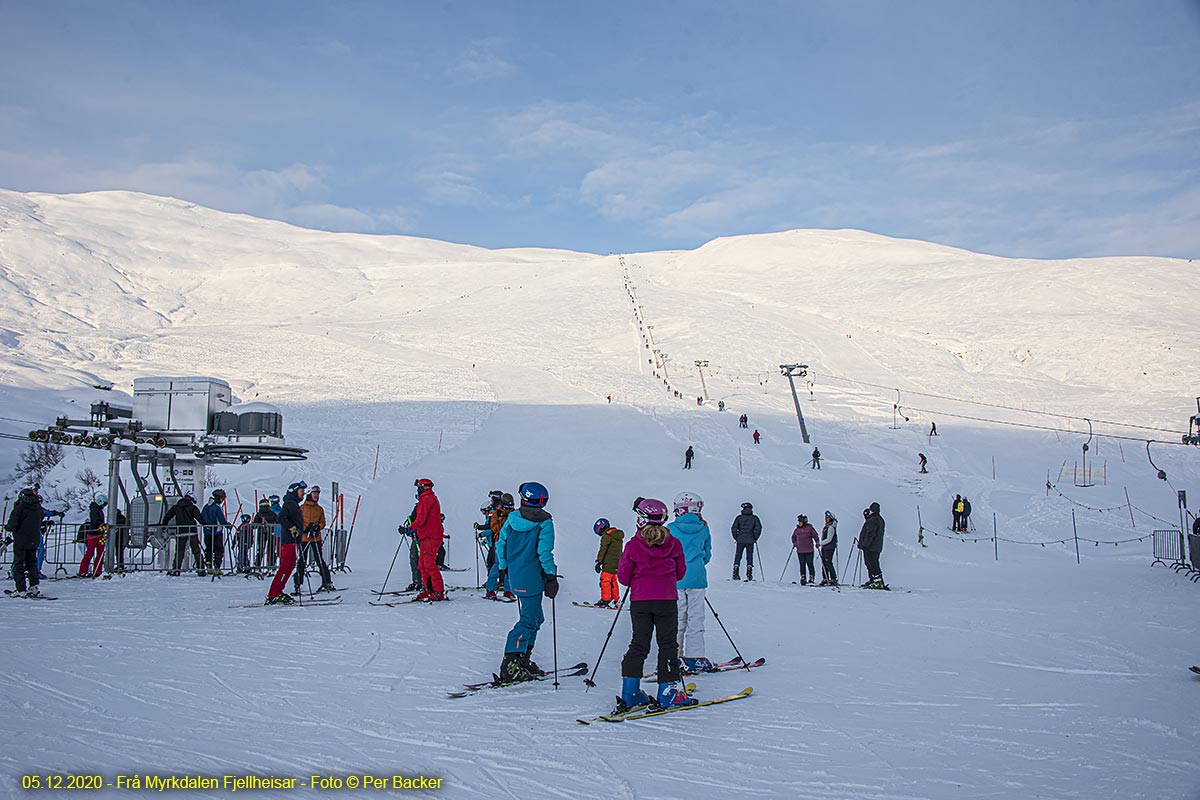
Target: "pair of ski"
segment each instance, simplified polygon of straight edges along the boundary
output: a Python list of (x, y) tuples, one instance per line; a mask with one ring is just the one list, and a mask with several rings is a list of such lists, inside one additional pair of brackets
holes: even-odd
[(593, 603), (572, 601), (572, 605), (578, 607), (593, 608), (615, 611), (619, 609), (619, 606), (603, 606)]
[[(765, 656), (747, 664), (745, 664), (740, 656), (726, 662), (721, 662), (714, 665), (713, 669), (696, 672), (689, 672), (685, 670), (682, 674), (688, 677), (699, 674), (711, 674), (721, 672), (760, 667), (766, 664)], [(643, 679), (657, 678), (657, 673), (649, 673), (643, 677)]]
[(321, 606), (337, 605), (342, 603), (342, 599), (341, 594), (333, 597), (311, 600), (306, 600), (302, 602), (270, 604), (261, 603), (251, 604), (240, 604), (228, 606), (230, 608), (241, 608), (278, 607), (298, 607)]
[(1200, 674), (1200, 666), (1199, 666), (1194, 665), (1189, 668), (1191, 672), (1198, 674)]
[(588, 665), (585, 661), (572, 666), (560, 668), (556, 671), (551, 671), (543, 675), (536, 676), (529, 681), (507, 682), (502, 680), (497, 674), (493, 673), (492, 680), (484, 682), (471, 684), (464, 684), (464, 689), (447, 693), (449, 698), (462, 698), (487, 689), (512, 687), (523, 685), (537, 681), (539, 682), (550, 681), (556, 677), (575, 677), (587, 674)]
[(14, 590), (5, 589), (3, 593), (12, 599), (48, 600), (57, 600), (58, 598), (53, 596), (41, 595), (29, 596), (23, 593), (19, 593)]
[[(620, 713), (610, 713), (587, 719), (582, 718), (576, 719), (579, 723), (587, 725), (597, 722), (606, 722), (615, 723), (661, 716), (672, 713), (697, 709), (730, 702), (748, 697), (753, 693), (753, 687), (747, 687), (735, 694), (682, 706), (659, 707), (656, 702), (632, 708)], [(695, 691), (695, 684), (687, 684), (686, 689), (689, 695)]]
[(424, 598), (414, 597), (415, 598), (392, 601), (369, 601), (369, 605), (381, 607), (392, 607), (403, 606), (413, 604), (431, 604), (435, 602), (443, 602), (451, 600), (447, 597), (440, 601), (428, 600)]

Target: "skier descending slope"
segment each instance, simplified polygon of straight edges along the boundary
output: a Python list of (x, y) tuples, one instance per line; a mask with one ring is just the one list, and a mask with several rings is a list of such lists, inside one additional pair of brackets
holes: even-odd
[(650, 698), (639, 688), (645, 662), (649, 653), (651, 636), (655, 634), (658, 650), (658, 689), (656, 701), (662, 708), (696, 703), (679, 684), (677, 582), (687, 574), (687, 563), (681, 544), (663, 524), (667, 521), (667, 508), (660, 500), (639, 498), (634, 506), (637, 516), (637, 532), (625, 549), (618, 570), (618, 580), (630, 588), (631, 642), (622, 662), (622, 690), (615, 714), (650, 703)]
[(712, 556), (711, 533), (701, 514), (703, 502), (699, 495), (691, 492), (682, 492), (675, 498), (673, 510), (676, 518), (668, 527), (672, 535), (679, 540), (684, 552), (687, 569), (685, 576), (677, 582), (678, 620), (677, 641), (685, 669), (689, 673), (701, 672), (713, 669), (713, 663), (705, 657), (705, 623), (706, 619), (705, 596), (708, 584), (706, 567)]
[(554, 531), (552, 516), (544, 510), (548, 500), (548, 490), (539, 482), (526, 482), (519, 487), (520, 509), (509, 515), (501, 529), (496, 547), (496, 558), (504, 585), (518, 597), (519, 617), (508, 635), (499, 677), (505, 682), (527, 681), (545, 672), (529, 657), (544, 619), (542, 601), (543, 595), (554, 600), (559, 588), (553, 555)]

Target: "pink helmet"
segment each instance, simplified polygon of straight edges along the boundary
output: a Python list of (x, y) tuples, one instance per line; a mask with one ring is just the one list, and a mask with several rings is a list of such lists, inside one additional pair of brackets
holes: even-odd
[(635, 507), (637, 518), (637, 525), (639, 529), (650, 524), (661, 525), (666, 523), (668, 519), (668, 511), (666, 506), (662, 501), (651, 498), (646, 498), (639, 501)]

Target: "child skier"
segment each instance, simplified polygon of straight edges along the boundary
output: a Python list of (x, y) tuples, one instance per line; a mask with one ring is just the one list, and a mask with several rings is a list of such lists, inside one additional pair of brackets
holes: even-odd
[(620, 595), (617, 577), (617, 573), (623, 549), (624, 532), (611, 526), (607, 518), (599, 518), (594, 524), (594, 532), (602, 538), (595, 562), (595, 570), (600, 576), (600, 600), (596, 605), (602, 607), (614, 606), (619, 603)]
[(685, 557), (687, 569), (685, 576), (677, 582), (678, 622), (677, 640), (685, 672), (694, 673), (713, 670), (713, 663), (705, 657), (705, 595), (708, 584), (706, 567), (711, 558), (712, 550), (711, 533), (701, 514), (703, 502), (699, 495), (684, 491), (675, 497), (673, 510), (676, 518), (668, 527), (672, 535), (680, 541)]
[(820, 538), (815, 529), (809, 522), (806, 515), (800, 514), (797, 518), (797, 525), (794, 529), (792, 536), (792, 543), (798, 558), (800, 573), (800, 585), (805, 586), (811, 581), (815, 582), (814, 559), (815, 548)]
[(559, 588), (553, 555), (554, 531), (552, 517), (544, 508), (548, 500), (548, 490), (539, 482), (526, 482), (519, 487), (521, 509), (509, 515), (500, 531), (496, 549), (497, 562), (506, 587), (517, 596), (520, 617), (509, 633), (499, 674), (502, 680), (510, 682), (530, 680), (544, 672), (530, 657), (539, 630), (544, 620), (541, 597), (555, 598)]
[(487, 526), (481, 529), (480, 536), (488, 546), (487, 559), (488, 573), (485, 583), (486, 599), (497, 599), (497, 590), (502, 590), (505, 598), (515, 597), (500, 581), (500, 569), (496, 553), (496, 546), (501, 529), (514, 509), (515, 501), (511, 494), (506, 492), (499, 495), (489, 515)]
[(687, 565), (682, 546), (664, 525), (668, 516), (666, 507), (660, 500), (639, 498), (634, 506), (637, 517), (637, 532), (625, 549), (618, 568), (618, 580), (630, 588), (631, 643), (622, 661), (622, 690), (614, 714), (654, 702), (639, 688), (645, 661), (649, 653), (651, 636), (655, 636), (658, 649), (657, 677), (658, 681), (657, 705), (665, 707), (695, 704), (679, 684), (678, 646), (676, 639), (678, 624), (677, 582), (687, 574)]

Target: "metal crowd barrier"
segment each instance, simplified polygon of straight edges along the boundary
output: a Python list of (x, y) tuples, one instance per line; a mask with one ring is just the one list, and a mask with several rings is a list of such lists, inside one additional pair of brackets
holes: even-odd
[[(108, 529), (107, 536), (117, 537), (117, 572), (165, 572), (172, 569), (179, 549), (184, 549), (179, 568), (183, 571), (209, 570), (216, 549), (217, 534), (221, 544), (218, 565), (222, 573), (264, 578), (273, 575), (279, 566), (278, 525), (250, 524), (219, 529), (211, 526), (117, 526)], [(43, 528), (44, 556), (42, 571), (49, 579), (78, 575), (86, 550), (86, 534), (80, 535), (81, 524), (56, 522)], [(323, 530), (322, 552), (331, 571), (345, 571), (348, 542), (346, 531), (340, 528)], [(13, 558), (11, 535), (4, 532), (0, 545), (0, 569), (6, 575), (10, 572)], [(197, 564), (188, 539), (195, 536), (203, 563)]]

